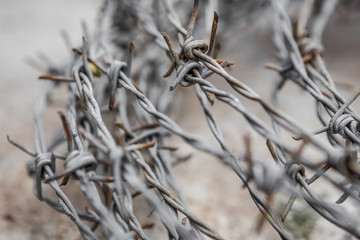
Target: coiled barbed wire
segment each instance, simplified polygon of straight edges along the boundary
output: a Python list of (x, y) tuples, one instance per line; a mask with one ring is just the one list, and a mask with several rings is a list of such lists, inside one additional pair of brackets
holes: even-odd
[[(67, 215), (77, 225), (83, 239), (99, 239), (94, 232), (98, 225), (107, 239), (148, 239), (141, 222), (134, 214), (133, 199), (142, 194), (167, 230), (169, 239), (203, 239), (205, 235), (214, 239), (223, 239), (213, 228), (191, 213), (177, 186), (172, 170), (173, 165), (169, 135), (178, 135), (195, 148), (215, 156), (223, 163), (231, 168), (243, 182), (256, 206), (283, 239), (292, 239), (286, 232), (260, 191), (270, 196), (281, 190), (292, 195), (282, 215), (283, 222), (297, 197), (305, 199), (311, 207), (326, 219), (355, 236), (360, 237), (359, 227), (356, 218), (341, 207), (321, 199), (308, 185), (322, 177), (344, 192), (337, 202), (342, 204), (349, 196), (360, 202), (357, 194), (360, 169), (358, 165), (359, 117), (349, 106), (360, 94), (359, 89), (348, 101), (338, 92), (322, 57), (321, 37), (327, 21), (337, 5), (337, 0), (321, 1), (306, 0), (300, 12), (295, 30), (285, 9), (286, 1), (272, 0), (269, 6), (273, 21), (273, 41), (278, 50), (280, 65), (269, 64), (265, 67), (278, 71), (280, 78), (273, 89), (272, 105), (240, 80), (225, 71), (233, 63), (217, 59), (216, 38), (219, 16), (215, 11), (208, 45), (206, 41), (193, 38), (193, 33), (198, 13), (199, 1), (195, 0), (188, 27), (184, 28), (172, 1), (163, 0), (161, 6), (152, 3), (153, 12), (148, 11), (140, 2), (112, 1), (105, 1), (98, 17), (97, 32), (93, 37), (85, 31), (81, 49), (73, 49), (73, 59), (64, 67), (51, 66), (48, 74), (39, 78), (51, 80), (35, 105), (34, 114), (34, 138), (36, 149), (35, 153), (9, 138), (9, 141), (33, 157), (28, 164), (29, 173), (35, 179), (34, 192), (40, 201), (44, 201), (56, 210)], [(215, 98), (229, 106), (245, 118), (251, 127), (267, 140), (267, 145), (275, 161), (271, 165), (252, 158), (250, 140), (246, 137), (245, 155), (239, 160), (227, 147), (220, 127), (210, 110)], [(218, 148), (185, 131), (174, 121), (166, 115), (173, 99), (170, 93), (178, 87), (194, 87), (210, 129), (219, 144)], [(278, 108), (278, 94), (286, 81), (292, 81), (308, 92), (316, 100), (318, 118), (324, 126), (314, 134), (326, 132), (330, 144), (315, 138), (313, 132), (307, 130)], [(42, 119), (53, 89), (64, 82), (68, 85), (67, 115), (60, 113), (63, 131), (56, 134), (50, 144), (46, 144)], [(214, 74), (224, 80), (240, 95), (259, 104), (272, 120), (271, 127), (244, 106), (236, 95), (220, 89), (205, 79)], [(69, 178), (77, 179), (89, 206), (86, 213), (79, 213), (59, 186), (68, 184)], [(168, 29), (175, 31), (180, 48), (178, 52), (169, 35), (158, 30), (157, 8), (163, 8), (169, 24)], [(322, 166), (312, 164), (303, 149), (310, 145), (323, 155)], [(347, 178), (351, 186), (348, 190), (326, 173), (331, 167)], [(169, 77), (174, 71), (176, 76), (170, 84), (160, 74), (165, 63), (164, 52), (171, 56), (172, 64), (165, 76)], [(133, 62), (135, 44), (129, 43), (129, 52), (125, 46), (137, 33), (144, 37), (139, 46), (139, 53)], [(281, 137), (280, 130), (287, 131), (294, 135), (294, 140), (303, 142), (298, 149)], [(43, 180), (57, 193), (57, 199), (49, 198), (42, 188)], [(54, 148), (63, 143), (67, 143), (67, 154), (54, 153)], [(64, 171), (55, 171), (55, 159), (64, 159)], [(105, 19), (109, 17), (118, 28), (107, 29)], [(139, 24), (141, 29), (127, 27), (128, 22)], [(316, 173), (309, 178), (305, 175), (308, 168)], [(206, 11), (217, 5), (209, 1)], [(116, 8), (121, 8), (125, 14), (117, 14)], [(115, 59), (120, 53), (124, 54), (123, 60)], [(91, 229), (83, 220), (94, 223)], [(64, 73), (64, 76), (55, 75), (51, 72)], [(63, 178), (61, 183), (56, 182), (59, 178)]]

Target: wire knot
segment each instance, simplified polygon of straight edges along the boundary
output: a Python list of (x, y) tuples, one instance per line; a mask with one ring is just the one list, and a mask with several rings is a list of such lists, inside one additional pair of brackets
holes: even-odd
[(77, 150), (73, 150), (68, 156), (65, 162), (65, 168), (68, 169), (68, 173), (71, 173), (81, 168), (85, 168), (86, 171), (89, 171), (95, 169), (97, 164), (96, 160), (91, 152), (81, 152)]
[(297, 181), (297, 174), (300, 173), (301, 175), (301, 176), (305, 177), (305, 168), (301, 165), (297, 163), (291, 162), (289, 162), (285, 164), (286, 171), (290, 177), (296, 181)]
[(35, 161), (36, 181), (36, 186), (37, 196), (42, 202), (42, 194), (41, 181), (43, 178), (44, 167), (48, 165), (50, 166), (53, 172), (55, 172), (55, 157), (52, 153), (48, 152), (50, 153), (40, 153), (36, 155), (35, 159), (34, 163)]
[(111, 64), (109, 68), (107, 70), (107, 74), (109, 78), (111, 84), (116, 86), (118, 84), (116, 84), (119, 74), (120, 71), (125, 71), (125, 69), (127, 66), (128, 65), (124, 62), (116, 60), (114, 60)]
[(124, 62), (115, 60), (116, 61), (113, 61), (109, 68), (108, 67), (107, 73), (109, 81), (110, 81), (111, 91), (109, 102), (109, 109), (112, 110), (114, 106), (115, 100), (115, 91), (117, 87), (118, 83), (117, 82), (119, 77), (120, 71), (125, 71), (127, 66), (128, 65)]
[(300, 45), (300, 49), (301, 49), (303, 54), (312, 53), (316, 52), (319, 53), (324, 52), (324, 48), (320, 41), (316, 40), (315, 40), (312, 38), (305, 38), (301, 41)]
[(329, 131), (331, 134), (335, 134), (337, 133), (345, 137), (345, 136), (349, 135), (346, 132), (346, 127), (348, 127), (353, 134), (357, 135), (360, 125), (359, 127), (359, 122), (354, 119), (350, 114), (346, 113), (338, 116), (336, 115), (333, 116), (329, 123)]
[(43, 169), (46, 165), (50, 165), (51, 168), (54, 172), (55, 170), (54, 158), (55, 158), (53, 154), (49, 152), (50, 153), (41, 153), (36, 155), (35, 160), (36, 175), (38, 176), (38, 175), (42, 178)]
[(194, 50), (197, 50), (203, 52), (201, 53), (206, 53), (208, 49), (208, 45), (205, 41), (201, 40), (195, 40), (191, 37), (192, 38), (189, 38), (184, 42), (183, 47), (184, 54), (187, 59), (194, 60), (198, 60), (198, 57), (194, 55)]
[(255, 164), (252, 168), (252, 176), (254, 180), (257, 187), (261, 190), (268, 194), (272, 193), (278, 189), (283, 185), (283, 180), (284, 172), (282, 168), (278, 165), (273, 163), (271, 164)]
[(196, 69), (199, 73), (201, 75), (203, 71), (203, 66), (200, 62), (192, 60), (190, 60), (186, 62), (182, 62), (182, 64), (177, 68), (176, 73), (177, 77), (175, 81), (170, 85), (170, 91), (172, 91), (176, 86), (180, 84), (181, 86), (186, 87), (193, 85), (195, 83), (187, 81), (185, 78), (186, 75), (189, 74), (193, 75), (193, 70)]

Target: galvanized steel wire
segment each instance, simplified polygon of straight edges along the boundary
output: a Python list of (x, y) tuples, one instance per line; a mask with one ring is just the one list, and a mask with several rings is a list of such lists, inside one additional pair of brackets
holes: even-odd
[[(323, 217), (356, 237), (360, 237), (359, 224), (355, 216), (343, 209), (340, 204), (350, 197), (359, 202), (359, 181), (358, 150), (360, 141), (359, 128), (360, 117), (349, 107), (360, 94), (359, 89), (347, 101), (337, 90), (324, 61), (321, 40), (326, 24), (337, 4), (337, 0), (321, 1), (305, 0), (299, 13), (295, 30), (286, 10), (287, 0), (271, 0), (267, 7), (273, 23), (273, 41), (278, 51), (280, 65), (268, 64), (267, 68), (277, 71), (279, 76), (273, 90), (271, 103), (226, 70), (233, 63), (217, 59), (216, 36), (219, 17), (215, 11), (210, 35), (198, 34), (210, 39), (210, 43), (193, 37), (194, 26), (198, 18), (198, 8), (204, 8), (208, 12), (218, 5), (217, 1), (200, 2), (195, 0), (193, 8), (170, 0), (154, 1), (126, 1), (106, 0), (100, 10), (95, 35), (84, 32), (82, 47), (73, 49), (72, 58), (65, 65), (49, 66), (48, 73), (39, 78), (50, 80), (35, 105), (34, 112), (34, 139), (36, 151), (29, 150), (13, 140), (8, 140), (32, 157), (27, 166), (30, 175), (34, 180), (34, 194), (57, 211), (67, 215), (77, 226), (83, 239), (99, 239), (94, 231), (99, 225), (104, 237), (108, 239), (149, 239), (144, 230), (144, 226), (134, 213), (133, 199), (142, 194), (168, 232), (169, 239), (202, 239), (206, 236), (215, 239), (223, 239), (213, 228), (191, 212), (177, 186), (172, 167), (182, 159), (174, 161), (169, 138), (171, 134), (179, 136), (187, 143), (197, 149), (214, 156), (234, 171), (244, 184), (258, 209), (283, 239), (291, 239), (263, 195), (272, 195), (279, 191), (287, 192), (291, 196), (282, 216), (283, 222), (296, 198), (302, 198)], [(267, 140), (267, 146), (274, 160), (271, 164), (252, 159), (250, 138), (245, 138), (244, 154), (240, 160), (230, 150), (223, 136), (220, 125), (212, 113), (211, 106), (216, 100), (226, 104), (246, 119), (249, 126)], [(211, 132), (220, 146), (215, 146), (185, 130), (167, 115), (173, 100), (172, 91), (180, 87), (194, 87)], [(316, 101), (317, 116), (324, 127), (314, 132), (305, 129), (295, 120), (279, 109), (278, 96), (283, 85), (291, 81), (308, 92)], [(67, 113), (59, 112), (62, 123), (62, 130), (58, 130), (50, 143), (46, 143), (44, 125), (42, 119), (52, 93), (61, 84), (66, 84), (68, 88)], [(60, 186), (68, 184), (69, 178), (78, 180), (89, 207), (85, 213), (77, 211)], [(309, 186), (320, 177), (326, 180), (344, 193), (335, 204), (322, 199)], [(270, 126), (242, 104), (242, 96), (259, 104), (272, 121)], [(227, 82), (236, 92), (232, 93), (218, 88), (207, 79), (212, 75)], [(310, 146), (323, 155), (322, 164), (311, 164), (311, 156), (303, 153), (305, 148)], [(335, 170), (347, 180), (352, 187), (346, 188), (327, 173), (329, 169)], [(294, 135), (294, 140), (304, 142), (298, 147), (283, 139), (280, 131), (286, 131)], [(56, 198), (50, 198), (42, 188), (46, 183), (56, 192)], [(55, 148), (63, 144), (67, 144), (67, 153), (55, 153)], [(187, 29), (181, 23), (186, 22), (184, 11), (192, 12)], [(60, 159), (64, 160), (64, 170), (57, 170), (54, 163)], [(321, 133), (327, 133), (328, 143), (313, 136)], [(166, 75), (172, 82), (160, 75), (169, 62), (171, 66)], [(131, 40), (140, 36), (139, 45), (135, 47)], [(307, 179), (307, 169), (316, 173)], [(169, 36), (160, 29), (175, 33)], [(161, 16), (165, 16), (167, 20), (159, 22)], [(83, 221), (93, 223), (92, 228)]]

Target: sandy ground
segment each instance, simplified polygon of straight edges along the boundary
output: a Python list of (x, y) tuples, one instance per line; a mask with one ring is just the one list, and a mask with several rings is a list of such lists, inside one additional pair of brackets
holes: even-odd
[[(0, 239), (80, 239), (76, 228), (67, 217), (57, 213), (36, 199), (32, 193), (32, 181), (26, 177), (25, 164), (28, 157), (7, 143), (6, 134), (32, 148), (33, 121), (32, 110), (36, 97), (42, 89), (42, 83), (36, 79), (39, 73), (27, 66), (23, 61), (26, 56), (35, 56), (38, 51), (42, 51), (55, 61), (66, 57), (67, 53), (59, 33), (60, 29), (66, 29), (75, 43), (80, 41), (81, 34), (80, 19), (91, 23), (94, 18), (99, 1), (50, 1), (40, 0), (33, 1), (1, 0), (0, 8), (0, 140)], [(219, 161), (184, 144), (179, 138), (174, 138), (174, 143), (178, 145), (183, 153), (191, 153), (195, 156), (189, 161), (177, 167), (175, 171), (180, 186), (191, 211), (213, 227), (227, 239), (279, 239), (277, 233), (266, 223), (261, 234), (257, 234), (254, 230), (259, 214), (255, 206), (240, 181), (230, 169), (222, 165)], [(221, 58), (236, 62), (231, 73), (253, 88), (265, 98), (269, 97), (269, 88), (276, 77), (275, 73), (260, 67), (269, 62), (274, 62), (273, 49), (265, 28), (252, 31), (242, 29), (243, 33), (232, 35), (236, 40), (224, 47)], [(333, 21), (330, 30), (325, 33), (325, 45), (329, 68), (335, 80), (347, 84), (340, 84), (340, 91), (347, 97), (359, 86), (360, 66), (360, 37), (359, 18), (354, 18), (352, 22)], [(264, 140), (250, 130), (243, 118), (221, 103), (216, 102), (213, 111), (223, 130), (225, 140), (238, 157), (243, 151), (243, 135), (247, 132), (251, 133), (254, 145), (264, 145)], [(197, 102), (193, 89), (182, 89), (179, 98), (182, 103), (182, 111), (186, 111), (189, 117), (173, 116), (184, 129), (215, 144), (215, 140), (209, 133), (207, 125), (200, 108), (193, 102)], [(302, 125), (314, 130), (318, 123), (312, 119), (302, 117), (312, 113), (313, 100), (299, 89), (289, 87), (294, 101), (285, 101), (287, 95), (283, 93), (281, 105), (283, 110), (299, 120)], [(318, 221), (312, 234), (313, 239), (324, 238), (339, 239), (345, 234), (325, 221)], [(262, 148), (253, 154), (259, 159), (270, 159), (269, 153)], [(245, 101), (246, 106), (252, 107), (255, 114), (265, 119), (264, 113), (257, 107)], [(75, 188), (67, 190), (73, 199), (82, 198)], [(214, 83), (221, 88), (229, 90), (228, 86), (222, 81), (214, 79)], [(59, 124), (58, 119), (50, 119), (49, 126)], [(304, 108), (297, 107), (296, 99), (304, 102)], [(81, 205), (79, 199), (75, 204)]]

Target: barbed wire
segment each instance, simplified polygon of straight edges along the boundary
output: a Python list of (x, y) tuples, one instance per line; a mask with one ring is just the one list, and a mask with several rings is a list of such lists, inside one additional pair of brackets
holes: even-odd
[[(265, 67), (279, 72), (279, 81), (274, 85), (271, 104), (243, 82), (225, 71), (234, 63), (217, 59), (217, 48), (216, 39), (219, 15), (212, 9), (220, 4), (209, 1), (204, 7), (207, 12), (215, 12), (208, 42), (193, 38), (194, 27), (198, 17), (199, 1), (195, 0), (188, 27), (183, 27), (186, 6), (178, 12), (173, 1), (165, 0), (145, 3), (109, 0), (100, 8), (95, 36), (90, 35), (84, 25), (84, 35), (81, 49), (74, 48), (71, 60), (64, 66), (49, 66), (48, 73), (38, 78), (50, 80), (34, 107), (34, 139), (36, 151), (30, 150), (9, 138), (10, 142), (33, 157), (27, 165), (29, 173), (34, 179), (34, 194), (54, 209), (67, 215), (77, 226), (83, 239), (99, 239), (96, 229), (100, 225), (103, 236), (108, 239), (149, 239), (143, 228), (149, 227), (140, 221), (134, 213), (133, 199), (142, 194), (168, 232), (169, 239), (202, 239), (206, 236), (215, 239), (224, 239), (213, 228), (192, 213), (188, 207), (176, 183), (173, 172), (173, 166), (185, 160), (186, 156), (175, 160), (169, 138), (171, 134), (179, 136), (187, 143), (197, 149), (214, 156), (231, 168), (244, 184), (258, 209), (283, 239), (292, 239), (273, 212), (268, 198), (280, 190), (291, 195), (281, 217), (283, 222), (296, 199), (302, 198), (323, 217), (356, 237), (360, 237), (357, 218), (338, 205), (350, 197), (359, 204), (358, 187), (360, 170), (358, 165), (359, 123), (360, 118), (350, 106), (360, 94), (358, 89), (348, 101), (338, 92), (324, 61), (321, 40), (326, 24), (337, 4), (337, 0), (319, 1), (305, 0), (294, 29), (286, 10), (286, 0), (272, 0), (268, 7), (273, 23), (273, 41), (277, 48), (280, 65), (269, 64)], [(265, 138), (274, 162), (267, 163), (253, 159), (250, 137), (245, 137), (244, 156), (237, 158), (225, 141), (219, 124), (210, 110), (216, 99), (227, 105), (245, 118), (251, 128)], [(172, 91), (179, 87), (194, 87), (211, 132), (219, 144), (218, 148), (186, 131), (168, 116), (173, 96)], [(284, 84), (291, 81), (309, 93), (316, 101), (317, 116), (324, 127), (313, 132), (304, 128), (292, 118), (279, 109), (278, 95)], [(67, 114), (59, 112), (63, 130), (58, 130), (48, 145), (45, 140), (45, 131), (42, 119), (53, 91), (60, 84), (68, 84)], [(78, 212), (61, 188), (72, 177), (80, 182), (80, 188), (89, 206), (86, 213)], [(345, 193), (333, 204), (318, 196), (309, 186), (321, 177)], [(243, 105), (237, 94), (259, 104), (272, 121), (271, 127)], [(235, 94), (219, 89), (206, 79), (213, 74), (226, 82), (235, 90)], [(311, 157), (304, 153), (304, 149), (310, 146), (320, 152), (323, 159), (321, 164), (311, 164)], [(350, 187), (346, 188), (327, 173), (328, 169), (334, 169), (349, 181)], [(299, 148), (283, 139), (280, 130), (293, 134), (294, 141), (303, 141)], [(160, 75), (167, 63), (165, 53), (170, 57), (171, 67), (164, 76), (174, 78), (170, 84)], [(56, 192), (56, 199), (48, 197), (42, 187), (45, 182)], [(53, 152), (55, 148), (65, 143), (68, 151), (63, 154)], [(56, 159), (64, 160), (64, 170), (58, 172), (55, 168)], [(328, 143), (313, 136), (323, 132), (327, 133)], [(138, 34), (142, 36), (137, 47), (131, 42)], [(306, 175), (306, 169), (316, 172), (309, 179)], [(158, 29), (167, 29), (173, 33), (171, 37)], [(166, 28), (160, 17), (167, 17)], [(204, 31), (199, 30), (199, 36), (207, 37)], [(181, 50), (176, 50), (175, 38)], [(82, 221), (93, 223), (92, 227)], [(121, 53), (123, 61), (117, 58)], [(119, 15), (117, 9), (124, 13)]]

